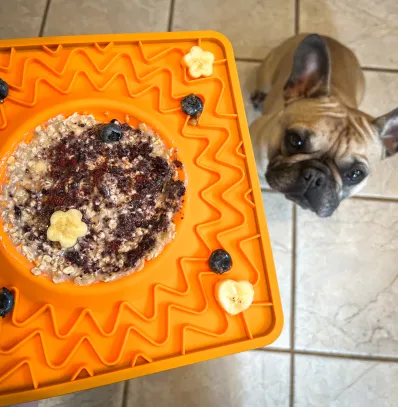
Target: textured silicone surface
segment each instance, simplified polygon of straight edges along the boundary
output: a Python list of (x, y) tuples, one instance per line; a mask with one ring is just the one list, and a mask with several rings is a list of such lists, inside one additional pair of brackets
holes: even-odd
[[(8, 287), (16, 297), (15, 310), (0, 322), (0, 405), (17, 403), (85, 389), (270, 344), (278, 337), (284, 323), (262, 201), (232, 49), (227, 39), (214, 31), (186, 33), (109, 35), (46, 38), (0, 41), (0, 77), (9, 83), (10, 95), (0, 107), (0, 155), (3, 181), (5, 159), (18, 143), (30, 137), (34, 128), (58, 114), (91, 113), (100, 121), (130, 118), (133, 124), (144, 122), (156, 130), (167, 143), (178, 148), (178, 156), (184, 164), (188, 183), (187, 195), (182, 214), (177, 217), (177, 236), (158, 258), (146, 264), (142, 271), (117, 281), (82, 288), (69, 283), (56, 285), (49, 280), (31, 275), (28, 261), (18, 252), (0, 227), (0, 286)], [(234, 317), (227, 315), (214, 299), (214, 287), (219, 278), (246, 279), (255, 286), (254, 304), (246, 311)], [(214, 75), (192, 81), (181, 64), (181, 58), (195, 44), (215, 55)], [(180, 100), (192, 92), (204, 99), (204, 111), (196, 127), (188, 125), (188, 117), (181, 112)], [(210, 271), (206, 262), (212, 251), (222, 246), (233, 258), (233, 268), (221, 276)]]

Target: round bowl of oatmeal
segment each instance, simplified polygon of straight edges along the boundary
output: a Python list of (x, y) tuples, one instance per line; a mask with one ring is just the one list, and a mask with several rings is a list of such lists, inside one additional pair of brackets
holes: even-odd
[(147, 262), (157, 257), (174, 238), (176, 231), (175, 217), (181, 210), (186, 189), (185, 175), (175, 149), (170, 147), (159, 135), (144, 123), (134, 126), (115, 119), (106, 123), (97, 121), (93, 115), (75, 113), (67, 117), (57, 116), (35, 129), (33, 136), (19, 143), (2, 161), (3, 180), (1, 200), (2, 204), (3, 242), (7, 239), (12, 243), (12, 248), (8, 255), (22, 261), (24, 271), (28, 267), (32, 276), (45, 277), (55, 283), (70, 282), (80, 286), (85, 286), (100, 282), (110, 282), (142, 269)]

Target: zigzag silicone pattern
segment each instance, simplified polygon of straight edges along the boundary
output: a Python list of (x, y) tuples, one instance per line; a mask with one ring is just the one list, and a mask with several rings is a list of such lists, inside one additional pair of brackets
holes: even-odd
[[(147, 294), (152, 305), (150, 314), (124, 300), (114, 304), (105, 324), (101, 323), (96, 310), (75, 305), (73, 317), (66, 318), (54, 305), (38, 299), (31, 312), (26, 311), (25, 292), (16, 286), (10, 287), (6, 274), (0, 271), (0, 283), (9, 287), (15, 295), (16, 305), (13, 314), (0, 322), (0, 395), (15, 391), (35, 389), (97, 375), (179, 355), (184, 355), (204, 347), (221, 346), (226, 342), (251, 339), (255, 336), (251, 329), (253, 319), (248, 311), (235, 318), (228, 316), (215, 302), (212, 290), (218, 277), (207, 268), (207, 257), (216, 247), (230, 247), (245, 265), (244, 276), (252, 282), (257, 292), (252, 308), (272, 309), (272, 299), (263, 273), (247, 253), (247, 248), (261, 245), (259, 232), (255, 230), (254, 204), (251, 198), (252, 190), (246, 176), (246, 158), (237, 129), (238, 116), (233, 108), (225, 109), (224, 98), (231, 98), (227, 76), (227, 60), (221, 57), (216, 59), (213, 77), (191, 80), (182, 66), (180, 78), (168, 65), (169, 60), (182, 57), (186, 50), (170, 41), (162, 44), (152, 52), (152, 44), (141, 42), (129, 44), (129, 50), (119, 51), (120, 44), (112, 42), (104, 45), (96, 43), (73, 47), (60, 45), (53, 47), (43, 45), (37, 49), (34, 57), (25, 58), (23, 49), (12, 48), (0, 54), (0, 78), (14, 77), (9, 83), (10, 94), (6, 102), (0, 106), (0, 134), (8, 130), (7, 104), (18, 106), (24, 114), (41, 103), (41, 90), (44, 86), (62, 97), (76, 93), (78, 81), (83, 80), (103, 96), (116, 81), (122, 81), (129, 98), (139, 100), (153, 94), (157, 94), (157, 110), (166, 118), (180, 113), (180, 99), (196, 89), (212, 89), (216, 96), (204, 94), (206, 112), (195, 127), (190, 126), (187, 119), (180, 129), (180, 135), (186, 142), (201, 146), (193, 161), (198, 170), (209, 176), (210, 181), (191, 199), (199, 199), (211, 214), (208, 220), (195, 224), (192, 236), (204, 256), (182, 256), (177, 259), (175, 273), (179, 274), (179, 287), (171, 287), (160, 282), (149, 284)], [(10, 377), (27, 369), (29, 373), (23, 376), (25, 381), (16, 389), (10, 388)], [(213, 327), (203, 323), (200, 316), (212, 314), (216, 322)], [(145, 327), (161, 326), (159, 335), (152, 335)], [(86, 70), (82, 71), (75, 68), (79, 59), (86, 61)], [(154, 84), (159, 77), (167, 77), (165, 88)], [(120, 62), (129, 67), (123, 72), (114, 70)], [(239, 158), (239, 165), (227, 159), (230, 153)], [(197, 44), (205, 48), (210, 44), (199, 39)], [(33, 79), (30, 74), (32, 65), (38, 73)], [(188, 300), (196, 303), (194, 307), (187, 306)], [(204, 338), (203, 343), (196, 347), (199, 338)], [(192, 334), (197, 340), (192, 342)]]

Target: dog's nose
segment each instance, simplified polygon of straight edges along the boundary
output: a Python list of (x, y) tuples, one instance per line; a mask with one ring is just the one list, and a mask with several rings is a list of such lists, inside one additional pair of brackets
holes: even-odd
[(307, 187), (310, 188), (319, 189), (323, 188), (326, 184), (327, 180), (327, 175), (322, 170), (315, 168), (311, 167), (303, 169), (301, 173), (301, 177), (304, 181)]

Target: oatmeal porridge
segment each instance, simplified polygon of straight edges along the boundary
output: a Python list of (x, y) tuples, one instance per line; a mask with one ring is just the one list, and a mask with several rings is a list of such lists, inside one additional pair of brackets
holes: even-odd
[(174, 216), (180, 210), (185, 192), (185, 183), (179, 179), (179, 172), (182, 166), (156, 133), (143, 124), (137, 128), (112, 120), (109, 124), (99, 123), (90, 115), (80, 115), (76, 113), (67, 118), (59, 116), (49, 121), (46, 127), (37, 127), (31, 143), (21, 143), (7, 161), (6, 181), (2, 190), (3, 209), (2, 214), (4, 228), (18, 249), (34, 266), (30, 271), (35, 275), (49, 276), (56, 283), (71, 280), (80, 285), (87, 285), (99, 281), (111, 281), (143, 268), (144, 262), (157, 256), (175, 236)]

